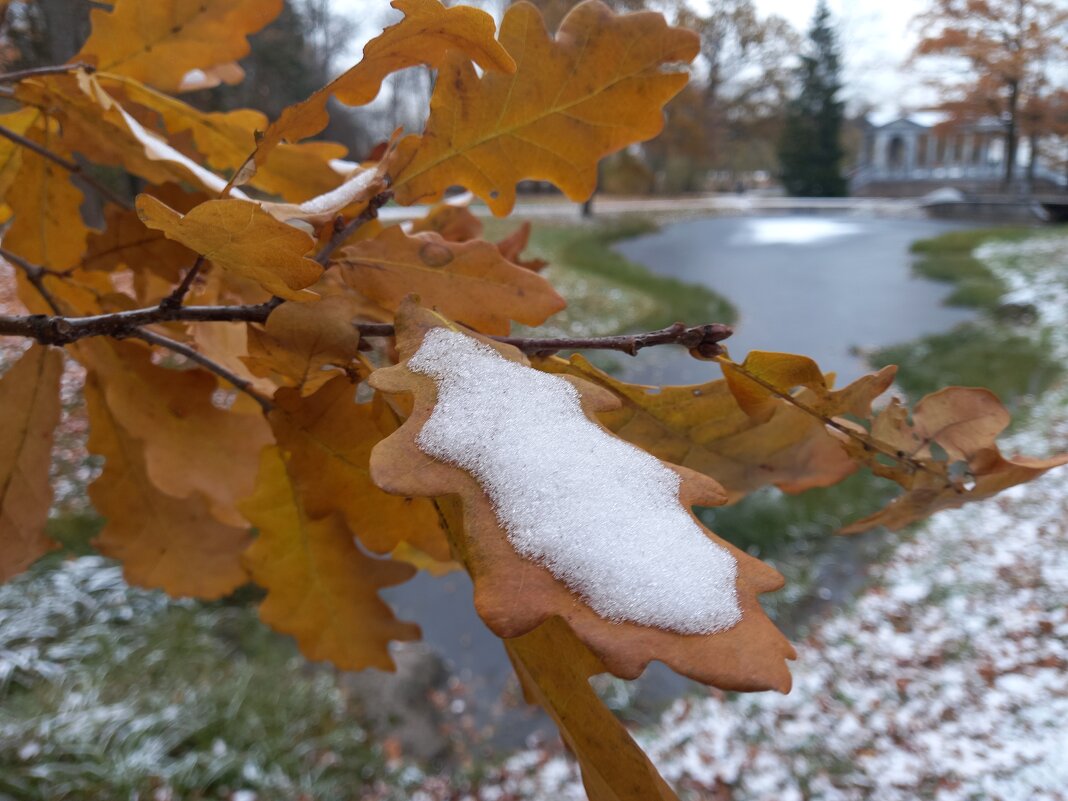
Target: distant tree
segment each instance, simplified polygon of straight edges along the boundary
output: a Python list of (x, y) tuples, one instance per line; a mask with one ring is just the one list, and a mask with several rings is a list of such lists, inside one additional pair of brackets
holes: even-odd
[(1018, 144), (1022, 135), (1028, 137), (1034, 146), (1042, 135), (1051, 132), (1052, 104), (1058, 84), (1064, 85), (1063, 63), (1068, 56), (1068, 6), (1061, 0), (932, 0), (929, 9), (917, 18), (925, 34), (915, 49), (915, 58), (951, 60), (967, 70), (940, 69), (931, 80), (944, 97), (938, 108), (950, 113), (955, 122), (965, 123), (986, 117), (998, 118), (1004, 126), (1005, 157), (1003, 183), (1010, 184), (1016, 171)]
[(801, 64), (797, 71), (800, 88), (799, 95), (789, 102), (779, 152), (783, 183), (789, 194), (801, 196), (841, 196), (846, 194), (847, 186), (841, 171), (844, 151), (841, 140), (845, 104), (838, 98), (841, 89), (840, 58), (837, 38), (825, 0), (820, 0), (808, 36), (808, 52), (801, 56)]

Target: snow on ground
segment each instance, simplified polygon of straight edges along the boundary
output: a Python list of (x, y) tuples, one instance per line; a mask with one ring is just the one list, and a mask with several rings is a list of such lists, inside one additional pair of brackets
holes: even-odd
[[(738, 801), (960, 800), (1053, 801), (1068, 799), (1068, 471), (1062, 469), (986, 502), (936, 516), (873, 571), (873, 586), (854, 603), (813, 626), (811, 636), (799, 646), (792, 693), (693, 697), (679, 700), (656, 726), (638, 735), (643, 747), (684, 798), (729, 798)], [(979, 254), (1011, 284), (1013, 302), (1034, 303), (1045, 325), (1063, 326), (1051, 339), (1059, 359), (1068, 359), (1068, 236), (984, 247)], [(497, 775), (481, 782), (480, 799), (566, 799), (583, 797), (573, 761), (558, 752), (531, 750), (514, 755)], [(1007, 441), (1005, 449), (1038, 456), (1068, 448), (1068, 385), (1050, 391), (1032, 411), (1027, 427)]]

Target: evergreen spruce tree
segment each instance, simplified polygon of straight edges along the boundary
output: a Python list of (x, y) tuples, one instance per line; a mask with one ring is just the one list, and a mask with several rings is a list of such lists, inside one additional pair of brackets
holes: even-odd
[(820, 0), (809, 33), (809, 52), (803, 55), (798, 72), (801, 93), (789, 103), (779, 154), (782, 181), (788, 193), (797, 196), (844, 196), (847, 190), (846, 182), (841, 173), (841, 164), (844, 154), (840, 139), (845, 105), (837, 98), (841, 88), (840, 73), (840, 58), (836, 35), (825, 0)]

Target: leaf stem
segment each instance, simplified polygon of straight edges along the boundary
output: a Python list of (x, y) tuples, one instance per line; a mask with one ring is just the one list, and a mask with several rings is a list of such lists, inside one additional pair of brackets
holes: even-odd
[(84, 62), (73, 62), (64, 64), (43, 66), (0, 74), (0, 83), (14, 83), (28, 78), (58, 74), (63, 74), (79, 70), (91, 73), (96, 70), (95, 66)]
[(372, 197), (363, 211), (346, 224), (338, 226), (337, 223), (341, 221), (341, 216), (335, 222), (335, 230), (331, 238), (316, 257), (316, 261), (325, 268), (333, 254), (353, 233), (365, 224), (377, 218), (379, 209), (390, 201), (393, 195), (392, 191), (386, 190)]
[(181, 307), (183, 301), (200, 271), (205, 261), (204, 255), (198, 255), (192, 266), (187, 272), (178, 286), (167, 296), (160, 301), (159, 307), (162, 309), (175, 309)]

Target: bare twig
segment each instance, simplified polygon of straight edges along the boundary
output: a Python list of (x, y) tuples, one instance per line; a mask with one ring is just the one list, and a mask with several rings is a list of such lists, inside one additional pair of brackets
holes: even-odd
[(44, 66), (0, 74), (0, 83), (13, 83), (28, 78), (58, 74), (62, 74), (79, 70), (91, 73), (95, 71), (95, 66), (84, 62), (73, 62), (65, 64)]
[[(4, 259), (22, 269), (28, 280), (56, 315), (61, 314), (61, 310), (51, 293), (44, 284), (44, 277), (52, 272), (40, 266), (31, 263), (16, 254), (0, 246), (0, 254)], [(33, 315), (30, 317), (49, 319), (46, 315)]]
[(192, 266), (183, 278), (182, 282), (167, 296), (161, 300), (159, 306), (163, 309), (172, 309), (179, 308), (206, 260), (203, 255), (198, 255)]
[(249, 382), (189, 346), (153, 332), (142, 329), (136, 329), (128, 335), (167, 349), (183, 356), (221, 377), (237, 389), (249, 395), (267, 412), (273, 408), (271, 401), (256, 391)]
[(498, 341), (512, 345), (526, 353), (540, 355), (547, 355), (563, 350), (610, 350), (622, 352), (634, 356), (641, 349), (653, 346), (668, 344), (680, 345), (690, 350), (696, 350), (704, 357), (711, 358), (724, 352), (718, 343), (732, 336), (733, 330), (730, 326), (722, 324), (709, 324), (689, 327), (680, 322), (658, 331), (637, 334), (587, 338), (560, 337), (550, 338), (492, 337)]
[(133, 208), (127, 199), (121, 197), (82, 168), (82, 166), (51, 151), (39, 144), (3, 126), (0, 126), (0, 135), (33, 152), (51, 161), (71, 173), (77, 176), (105, 199), (127, 209)]
[(316, 257), (316, 262), (325, 267), (336, 250), (342, 244), (363, 225), (377, 218), (379, 209), (392, 199), (392, 191), (386, 190), (371, 198), (366, 208), (358, 215), (346, 224), (338, 225), (341, 221), (340, 216), (335, 223), (335, 230), (330, 240)]

